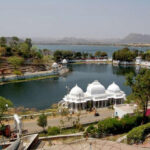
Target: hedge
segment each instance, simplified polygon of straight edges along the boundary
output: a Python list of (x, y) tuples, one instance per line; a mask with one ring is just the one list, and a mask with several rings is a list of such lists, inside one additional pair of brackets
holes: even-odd
[(90, 133), (88, 134), (93, 137), (94, 136), (102, 137), (103, 136), (114, 134), (119, 134), (124, 133), (129, 131), (133, 128), (138, 126), (141, 125), (142, 121), (142, 117), (141, 115), (129, 116), (128, 115), (123, 118), (119, 120), (116, 118), (108, 118), (98, 122), (98, 126), (97, 128), (92, 126), (89, 126), (86, 131), (86, 133)]
[(148, 124), (142, 125), (133, 129), (128, 133), (127, 138), (127, 142), (128, 144), (132, 144), (137, 143), (135, 144), (141, 143), (145, 140), (146, 136), (150, 133), (150, 123), (146, 123)]
[(98, 134), (101, 136), (103, 136), (111, 134), (118, 134), (127, 132), (133, 128), (139, 126), (142, 122), (142, 117), (141, 115), (129, 116), (128, 115), (126, 116), (120, 120), (119, 120), (116, 118), (109, 118), (99, 122), (98, 125)]

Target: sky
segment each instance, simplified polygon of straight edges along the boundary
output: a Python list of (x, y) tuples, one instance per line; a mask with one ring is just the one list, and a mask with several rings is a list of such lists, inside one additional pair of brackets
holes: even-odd
[(26, 37), (57, 38), (68, 37), (87, 38), (98, 39), (117, 38), (121, 38), (131, 33), (150, 34), (150, 0), (0, 0), (0, 36), (11, 36)]

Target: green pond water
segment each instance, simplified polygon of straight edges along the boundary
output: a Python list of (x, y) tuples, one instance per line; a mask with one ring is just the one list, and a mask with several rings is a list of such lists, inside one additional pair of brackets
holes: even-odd
[(12, 100), (15, 106), (25, 106), (23, 107), (42, 109), (49, 108), (51, 105), (60, 101), (67, 92), (66, 86), (68, 86), (70, 90), (75, 84), (77, 84), (86, 92), (86, 88), (89, 83), (95, 81), (93, 80), (98, 80), (107, 88), (109, 84), (110, 84), (114, 81), (120, 86), (121, 90), (122, 90), (128, 95), (131, 91), (130, 87), (126, 86), (125, 85), (125, 74), (131, 72), (135, 72), (137, 68), (133, 67), (123, 67), (113, 66), (110, 64), (86, 64), (74, 65), (76, 64), (69, 66), (71, 67), (73, 71), (68, 73), (67, 75), (57, 78), (53, 78), (40, 80), (25, 82), (18, 83), (14, 83), (3, 85), (0, 86), (0, 96), (3, 96)]

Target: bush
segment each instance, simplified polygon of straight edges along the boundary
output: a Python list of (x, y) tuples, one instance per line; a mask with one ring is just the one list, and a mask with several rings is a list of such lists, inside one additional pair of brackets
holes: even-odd
[(150, 123), (147, 124), (143, 125), (142, 125), (133, 129), (128, 133), (127, 138), (127, 142), (128, 144), (132, 144), (137, 143), (135, 144), (141, 143), (145, 140), (146, 136), (150, 133)]
[(55, 135), (60, 134), (60, 128), (53, 126), (55, 127), (48, 127), (48, 135)]
[(98, 132), (99, 136), (103, 136), (113, 134), (117, 134), (124, 133), (129, 131), (133, 128), (139, 126), (142, 122), (142, 116), (140, 115), (130, 116), (128, 115), (126, 116), (120, 120), (119, 120), (116, 118), (108, 118), (99, 122), (98, 125)]
[(104, 120), (103, 120), (98, 123), (98, 132), (99, 136), (102, 136), (110, 134), (116, 134), (121, 131), (122, 126), (120, 121), (116, 118), (108, 118)]
[(91, 137), (96, 137), (98, 132), (97, 133), (97, 128), (93, 126), (95, 125), (90, 125), (86, 130), (85, 135), (87, 135)]
[(122, 125), (122, 130), (123, 132), (127, 132), (133, 128), (138, 126), (141, 125), (142, 121), (142, 116), (140, 115), (131, 116), (127, 115), (128, 116), (123, 116), (125, 117), (120, 120), (120, 121)]

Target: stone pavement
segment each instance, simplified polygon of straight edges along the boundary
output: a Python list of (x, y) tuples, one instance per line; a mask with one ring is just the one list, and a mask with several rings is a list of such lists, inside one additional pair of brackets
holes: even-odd
[(119, 143), (111, 141), (102, 140), (96, 139), (80, 139), (82, 140), (77, 140), (73, 142), (67, 143), (55, 143), (55, 144), (48, 141), (41, 141), (41, 142), (37, 148), (35, 149), (40, 150), (42, 149), (47, 150), (148, 150), (148, 148), (144, 148), (136, 146), (124, 144), (123, 143)]

